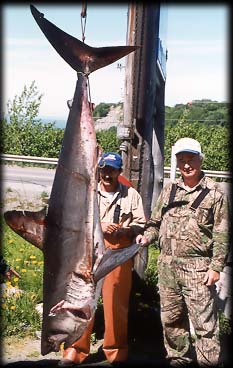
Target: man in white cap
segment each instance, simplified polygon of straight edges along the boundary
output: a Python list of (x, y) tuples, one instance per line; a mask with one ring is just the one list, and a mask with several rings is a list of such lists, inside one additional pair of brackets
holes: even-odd
[[(147, 224), (144, 235), (138, 235), (137, 240), (146, 245), (157, 240), (161, 251), (158, 261), (159, 287), (161, 310), (161, 320), (163, 327), (164, 342), (167, 353), (167, 358), (171, 366), (184, 366), (196, 361), (201, 366), (214, 366), (219, 363), (220, 345), (218, 337), (219, 329), (217, 312), (215, 283), (219, 280), (220, 274), (224, 267), (228, 250), (228, 206), (226, 198), (219, 185), (205, 175), (201, 168), (203, 156), (199, 142), (191, 138), (181, 138), (175, 144), (174, 149), (178, 167), (182, 176), (173, 183), (169, 183), (162, 191), (154, 208), (150, 219)], [(189, 320), (192, 324), (195, 332), (195, 348), (193, 348)]]

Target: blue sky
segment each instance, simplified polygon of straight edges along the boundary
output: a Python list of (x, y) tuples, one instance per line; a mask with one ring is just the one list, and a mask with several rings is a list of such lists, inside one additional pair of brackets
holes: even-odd
[[(186, 103), (194, 99), (208, 98), (219, 101), (228, 101), (228, 88), (227, 84), (228, 68), (228, 36), (229, 9), (227, 5), (168, 5), (167, 18), (166, 43), (168, 51), (166, 90), (165, 95), (165, 105), (172, 106), (178, 103)], [(66, 118), (68, 114), (66, 101), (73, 97), (76, 80), (76, 72), (60, 57), (49, 43), (39, 28), (31, 14), (29, 4), (18, 5), (6, 3), (2, 7), (3, 31), (3, 90), (4, 94), (3, 111), (6, 111), (6, 102), (22, 92), (24, 85), (29, 86), (34, 79), (39, 90), (43, 95), (40, 112), (41, 116), (50, 116), (60, 119)], [(114, 5), (87, 5), (87, 19), (85, 37), (85, 42), (89, 45), (97, 47), (114, 45), (125, 45), (127, 28), (127, 4)], [(91, 74), (90, 78), (91, 98), (93, 103), (123, 101), (124, 91), (124, 70), (117, 69), (117, 63), (125, 64), (125, 59), (121, 60)], [(68, 33), (79, 39), (82, 39), (80, 14), (81, 10), (81, 4), (64, 6), (39, 3), (35, 6), (49, 20)]]

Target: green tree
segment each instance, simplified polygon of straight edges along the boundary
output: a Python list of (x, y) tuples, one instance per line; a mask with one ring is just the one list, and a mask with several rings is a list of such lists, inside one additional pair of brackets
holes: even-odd
[(121, 103), (102, 103), (102, 102), (96, 106), (93, 112), (93, 117), (95, 118), (99, 118), (106, 117), (108, 114), (112, 106), (115, 107), (120, 105), (123, 109), (123, 104)]
[(120, 153), (119, 152), (120, 141), (117, 137), (117, 131), (116, 127), (111, 127), (111, 128), (107, 130), (103, 130), (99, 131), (96, 133), (97, 139), (97, 141), (102, 148), (104, 152), (111, 151)]
[(115, 105), (111, 103), (101, 103), (99, 104), (95, 107), (95, 108), (93, 112), (93, 116), (96, 118), (101, 118), (107, 116), (108, 113), (112, 105)]
[(194, 121), (205, 122), (209, 124), (215, 124), (213, 125), (219, 124), (223, 125), (229, 122), (229, 103), (221, 103), (205, 99), (200, 100), (196, 100), (190, 103), (186, 104), (178, 104), (173, 107), (165, 106), (166, 116), (166, 121), (170, 123), (171, 122), (178, 122), (182, 115), (184, 110), (188, 108), (189, 112), (188, 121)]
[(14, 97), (13, 101), (9, 100), (7, 105), (9, 120), (5, 119), (2, 122), (2, 134), (3, 140), (1, 149), (5, 153), (12, 154), (38, 156), (51, 157), (58, 157), (62, 141), (64, 130), (55, 127), (55, 121), (45, 125), (38, 119), (39, 109), (41, 104), (42, 94), (40, 94), (34, 80), (29, 87), (29, 88), (25, 85), (21, 95)]
[(205, 158), (203, 164), (203, 169), (212, 170), (222, 171), (226, 171), (230, 170), (230, 147), (229, 126), (215, 125), (205, 123), (197, 122), (188, 122), (180, 121), (176, 123), (165, 124), (165, 145), (164, 149), (165, 155), (165, 166), (170, 166), (171, 152), (171, 148), (179, 138), (188, 137), (196, 139), (200, 142)]
[(166, 122), (165, 127), (165, 145), (164, 149), (165, 155), (165, 166), (170, 166), (171, 148), (178, 138), (187, 137), (187, 136), (198, 140), (201, 144), (205, 157), (203, 164), (203, 169), (221, 171), (230, 170), (230, 152), (231, 148), (230, 143), (229, 105), (226, 103), (220, 103), (206, 99), (196, 100), (188, 104), (179, 104), (174, 107), (170, 107), (166, 106), (165, 111)]
[(7, 107), (9, 119), (9, 123), (5, 120), (4, 124), (3, 139), (3, 151), (9, 153), (20, 154), (24, 154), (25, 147), (27, 147), (32, 133), (30, 128), (36, 120), (35, 120), (38, 115), (41, 102), (42, 94), (39, 93), (34, 80), (28, 89), (25, 85), (20, 96), (15, 96), (12, 102), (10, 99), (7, 104)]

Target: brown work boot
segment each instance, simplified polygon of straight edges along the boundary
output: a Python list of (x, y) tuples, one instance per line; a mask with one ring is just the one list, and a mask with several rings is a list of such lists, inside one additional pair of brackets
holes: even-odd
[(74, 367), (76, 364), (71, 360), (66, 358), (62, 358), (58, 363), (58, 367)]

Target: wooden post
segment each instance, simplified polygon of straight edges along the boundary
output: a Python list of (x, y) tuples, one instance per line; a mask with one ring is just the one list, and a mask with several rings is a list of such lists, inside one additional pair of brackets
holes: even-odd
[[(135, 187), (136, 187), (135, 183), (131, 175), (132, 161), (132, 149), (131, 145), (133, 137), (134, 124), (133, 119), (133, 101), (134, 79), (134, 70), (135, 56), (135, 52), (129, 54), (126, 59), (125, 78), (124, 106), (124, 116), (123, 127), (127, 129), (128, 133), (122, 137), (122, 142), (121, 147), (123, 163), (123, 173), (126, 177), (132, 181)], [(136, 10), (135, 5), (129, 4), (128, 11), (127, 43), (127, 45), (135, 45), (136, 14)]]
[[(164, 152), (164, 93), (165, 83), (162, 77), (157, 63), (159, 46), (159, 36), (160, 4), (136, 4), (129, 4), (128, 17), (128, 23), (127, 44), (140, 46), (139, 50), (127, 56), (125, 86), (124, 111), (124, 117), (123, 126), (128, 129), (122, 140), (123, 173), (131, 181), (142, 197), (145, 213), (148, 219), (150, 217), (151, 211), (163, 186), (163, 178), (164, 166), (163, 162)], [(137, 267), (137, 271), (141, 276), (144, 272), (146, 263), (139, 259)], [(144, 254), (142, 259), (146, 260), (147, 256)]]
[(172, 182), (175, 181), (176, 176), (176, 172), (177, 164), (176, 157), (174, 153), (174, 146), (172, 146), (171, 154), (171, 158), (170, 173), (170, 179)]

